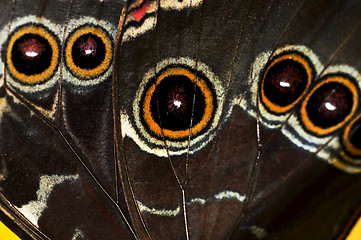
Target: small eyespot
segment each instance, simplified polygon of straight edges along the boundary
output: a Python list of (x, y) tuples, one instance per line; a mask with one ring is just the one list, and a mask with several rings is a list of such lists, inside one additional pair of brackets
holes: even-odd
[(58, 66), (59, 60), (59, 44), (54, 34), (46, 27), (40, 24), (29, 23), (16, 28), (10, 36), (8, 42), (6, 53), (6, 57), (7, 67), (9, 72), (13, 78), (15, 80), (22, 84), (29, 85), (39, 84), (48, 80), (53, 76)]
[(269, 111), (276, 115), (283, 114), (291, 110), (294, 105), (303, 97), (313, 79), (314, 73), (313, 67), (308, 59), (300, 53), (296, 52), (286, 52), (273, 58), (265, 69), (260, 86), (260, 101)]
[[(259, 54), (251, 67), (247, 83), (250, 94), (246, 91), (236, 98), (234, 102), (240, 106), (252, 116), (260, 119), (260, 122), (268, 128), (276, 128), (295, 145), (311, 153), (332, 165), (348, 173), (361, 173), (361, 145), (359, 139), (361, 135), (361, 115), (356, 117), (355, 113), (360, 111), (359, 105), (361, 80), (361, 76), (357, 69), (345, 64), (324, 66), (315, 53), (305, 45), (288, 45), (281, 48)], [(296, 76), (296, 83), (300, 82), (302, 72), (311, 77), (307, 87), (302, 87), (297, 96), (288, 96), (289, 91), (280, 91), (281, 84), (286, 86), (287, 90), (291, 89), (287, 76)], [(299, 55), (305, 61), (297, 61), (295, 66), (302, 66), (303, 70), (299, 70), (295, 75), (294, 67), (290, 69), (289, 65), (280, 63), (296, 59), (292, 56), (281, 58), (289, 54)], [(292, 111), (287, 112), (282, 103), (286, 106), (290, 106)], [(270, 87), (266, 87), (265, 81), (270, 81)], [(287, 96), (283, 101), (279, 97)]]
[(193, 154), (205, 146), (213, 139), (222, 114), (222, 108), (224, 101), (224, 89), (220, 81), (207, 65), (189, 58), (179, 57), (166, 59), (158, 63), (155, 67), (150, 69), (144, 76), (139, 86), (134, 100), (132, 113), (134, 124), (130, 126), (124, 114), (122, 115), (122, 130), (124, 134), (132, 138), (138, 145), (143, 150), (161, 157), (171, 155)]
[(359, 115), (355, 118), (348, 124), (343, 133), (342, 138), (343, 147), (346, 153), (351, 157), (360, 159), (361, 157), (361, 140), (360, 142), (361, 136), (361, 115)]
[(359, 91), (352, 78), (345, 75), (332, 74), (324, 76), (320, 81), (310, 92), (306, 97), (304, 102), (302, 104), (300, 112), (302, 122), (306, 130), (318, 136), (324, 136), (334, 132), (348, 122), (355, 112), (358, 106)]
[(66, 67), (74, 77), (84, 80), (93, 79), (103, 75), (110, 67), (112, 59), (112, 42), (107, 32), (99, 26), (91, 25), (83, 25), (71, 32), (66, 41), (64, 58), (65, 58)]
[(194, 136), (201, 132), (207, 125), (213, 117), (214, 111), (214, 95), (209, 85), (209, 80), (204, 80), (204, 76), (199, 75), (195, 73), (183, 66), (171, 67), (164, 69), (156, 78), (151, 80), (142, 100), (143, 104), (141, 115), (147, 127), (159, 138), (163, 136), (167, 139), (186, 139), (189, 135)]

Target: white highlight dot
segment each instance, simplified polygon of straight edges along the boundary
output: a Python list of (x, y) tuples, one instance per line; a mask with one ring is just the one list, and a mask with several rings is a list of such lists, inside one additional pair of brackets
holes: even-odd
[(180, 108), (182, 104), (182, 102), (178, 100), (176, 100), (172, 103), (178, 108)]
[(26, 54), (26, 56), (31, 57), (37, 57), (38, 55), (38, 53), (34, 51), (28, 51), (24, 54)]
[(283, 81), (281, 81), (280, 84), (281, 87), (289, 88), (291, 86), (289, 82)]
[(336, 106), (329, 102), (326, 102), (325, 105), (326, 109), (330, 111), (332, 111), (336, 110)]

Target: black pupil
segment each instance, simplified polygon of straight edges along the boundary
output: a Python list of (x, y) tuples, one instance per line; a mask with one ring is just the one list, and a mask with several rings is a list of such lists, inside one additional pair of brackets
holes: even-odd
[(79, 67), (83, 69), (93, 69), (97, 67), (104, 61), (105, 57), (105, 45), (101, 39), (97, 36), (91, 33), (89, 33), (81, 36), (75, 41), (72, 50), (72, 56), (74, 64)]
[[(200, 88), (193, 83), (188, 77), (176, 75), (178, 76), (171, 76), (164, 79), (157, 87), (150, 103), (151, 107), (151, 113), (154, 120), (160, 127), (174, 131), (185, 130), (199, 123), (204, 115), (205, 105), (205, 100)], [(193, 99), (195, 100), (193, 105)], [(193, 113), (193, 119), (191, 118)]]
[(302, 94), (307, 86), (308, 80), (307, 72), (301, 64), (293, 60), (283, 60), (273, 65), (268, 71), (264, 79), (264, 93), (267, 98), (273, 103), (279, 106), (287, 106), (297, 100)]
[(310, 120), (312, 121), (314, 125), (324, 128), (331, 127), (341, 122), (349, 115), (352, 110), (353, 102), (353, 96), (351, 92), (347, 87), (342, 84), (335, 82), (330, 82), (323, 85), (313, 92), (306, 106), (306, 110)]
[(348, 137), (350, 142), (352, 143), (352, 145), (359, 149), (361, 149), (361, 140), (360, 142), (361, 136), (361, 118), (359, 118), (351, 127), (351, 129)]
[(39, 35), (33, 34), (24, 34), (23, 36), (16, 40), (11, 51), (11, 59), (14, 66), (17, 71), (26, 75), (34, 75), (39, 74), (45, 71), (49, 67), (51, 63), (52, 53), (52, 49), (49, 43), (46, 39)]

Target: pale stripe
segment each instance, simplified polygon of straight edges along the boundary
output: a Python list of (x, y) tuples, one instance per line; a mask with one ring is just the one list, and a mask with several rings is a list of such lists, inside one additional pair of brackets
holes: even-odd
[[(199, 204), (203, 205), (213, 199), (219, 200), (228, 199), (235, 199), (239, 201), (240, 202), (244, 202), (246, 196), (242, 195), (241, 195), (237, 192), (226, 190), (227, 191), (220, 192), (211, 197), (205, 199), (201, 198), (194, 198), (188, 201), (186, 205), (195, 204)], [(176, 216), (180, 213), (181, 209), (181, 208), (178, 204), (178, 207), (174, 209), (158, 209), (151, 207), (146, 206), (146, 205), (139, 201), (137, 201), (138, 205), (139, 208), (141, 212), (147, 212), (154, 215), (165, 216)]]
[(79, 175), (77, 174), (75, 175), (62, 176), (56, 175), (44, 175), (40, 177), (39, 188), (36, 193), (37, 197), (37, 200), (31, 201), (27, 204), (17, 208), (23, 215), (35, 225), (38, 226), (38, 221), (42, 213), (47, 206), (47, 201), (51, 193), (55, 186), (60, 184), (67, 180), (75, 181), (74, 180), (78, 179)]

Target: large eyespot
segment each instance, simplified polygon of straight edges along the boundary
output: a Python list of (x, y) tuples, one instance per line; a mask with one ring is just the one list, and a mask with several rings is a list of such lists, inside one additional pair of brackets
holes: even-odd
[(343, 132), (342, 139), (343, 147), (346, 153), (350, 156), (356, 158), (361, 158), (361, 140), (360, 142), (361, 136), (361, 115), (359, 115), (351, 121), (345, 129), (344, 134)]
[(287, 52), (273, 58), (266, 67), (260, 86), (260, 100), (267, 109), (274, 114), (283, 114), (291, 110), (294, 105), (304, 96), (313, 78), (314, 74), (313, 67), (307, 57), (298, 52)]
[(302, 122), (306, 130), (313, 134), (320, 136), (328, 135), (343, 126), (347, 122), (348, 122), (357, 109), (358, 105), (359, 92), (354, 80), (349, 76), (338, 74), (325, 75), (321, 80), (311, 91), (306, 97), (305, 100), (302, 104), (300, 112)]
[(186, 139), (189, 135), (193, 137), (202, 131), (210, 121), (214, 113), (215, 96), (209, 85), (209, 80), (204, 80), (202, 76), (198, 76), (189, 69), (183, 66), (171, 67), (165, 69), (156, 78), (152, 79), (141, 101), (144, 105), (141, 109), (141, 115), (147, 127), (159, 138), (163, 136), (168, 139)]
[(142, 149), (159, 156), (165, 156), (164, 147), (165, 139), (170, 155), (180, 155), (186, 153), (190, 138), (190, 153), (193, 153), (212, 140), (216, 128), (219, 122), (222, 111), (220, 105), (223, 105), (223, 88), (219, 81), (205, 64), (186, 58), (179, 58), (175, 59), (171, 58), (158, 63), (155, 69), (153, 68), (147, 73), (146, 73), (138, 90), (133, 105), (133, 113), (136, 130), (139, 134), (139, 139), (132, 137)]
[(110, 38), (106, 31), (99, 26), (89, 25), (84, 25), (76, 29), (71, 33), (66, 41), (65, 52), (64, 56), (66, 65), (68, 69), (74, 77), (85, 80), (97, 78), (108, 70), (110, 66), (112, 58), (112, 43)]
[(42, 83), (50, 79), (54, 74), (58, 66), (59, 60), (59, 43), (55, 36), (48, 28), (40, 24), (30, 23), (17, 27), (11, 34), (8, 41), (6, 53), (6, 61), (8, 70), (12, 78), (19, 83), (25, 85), (33, 85)]

